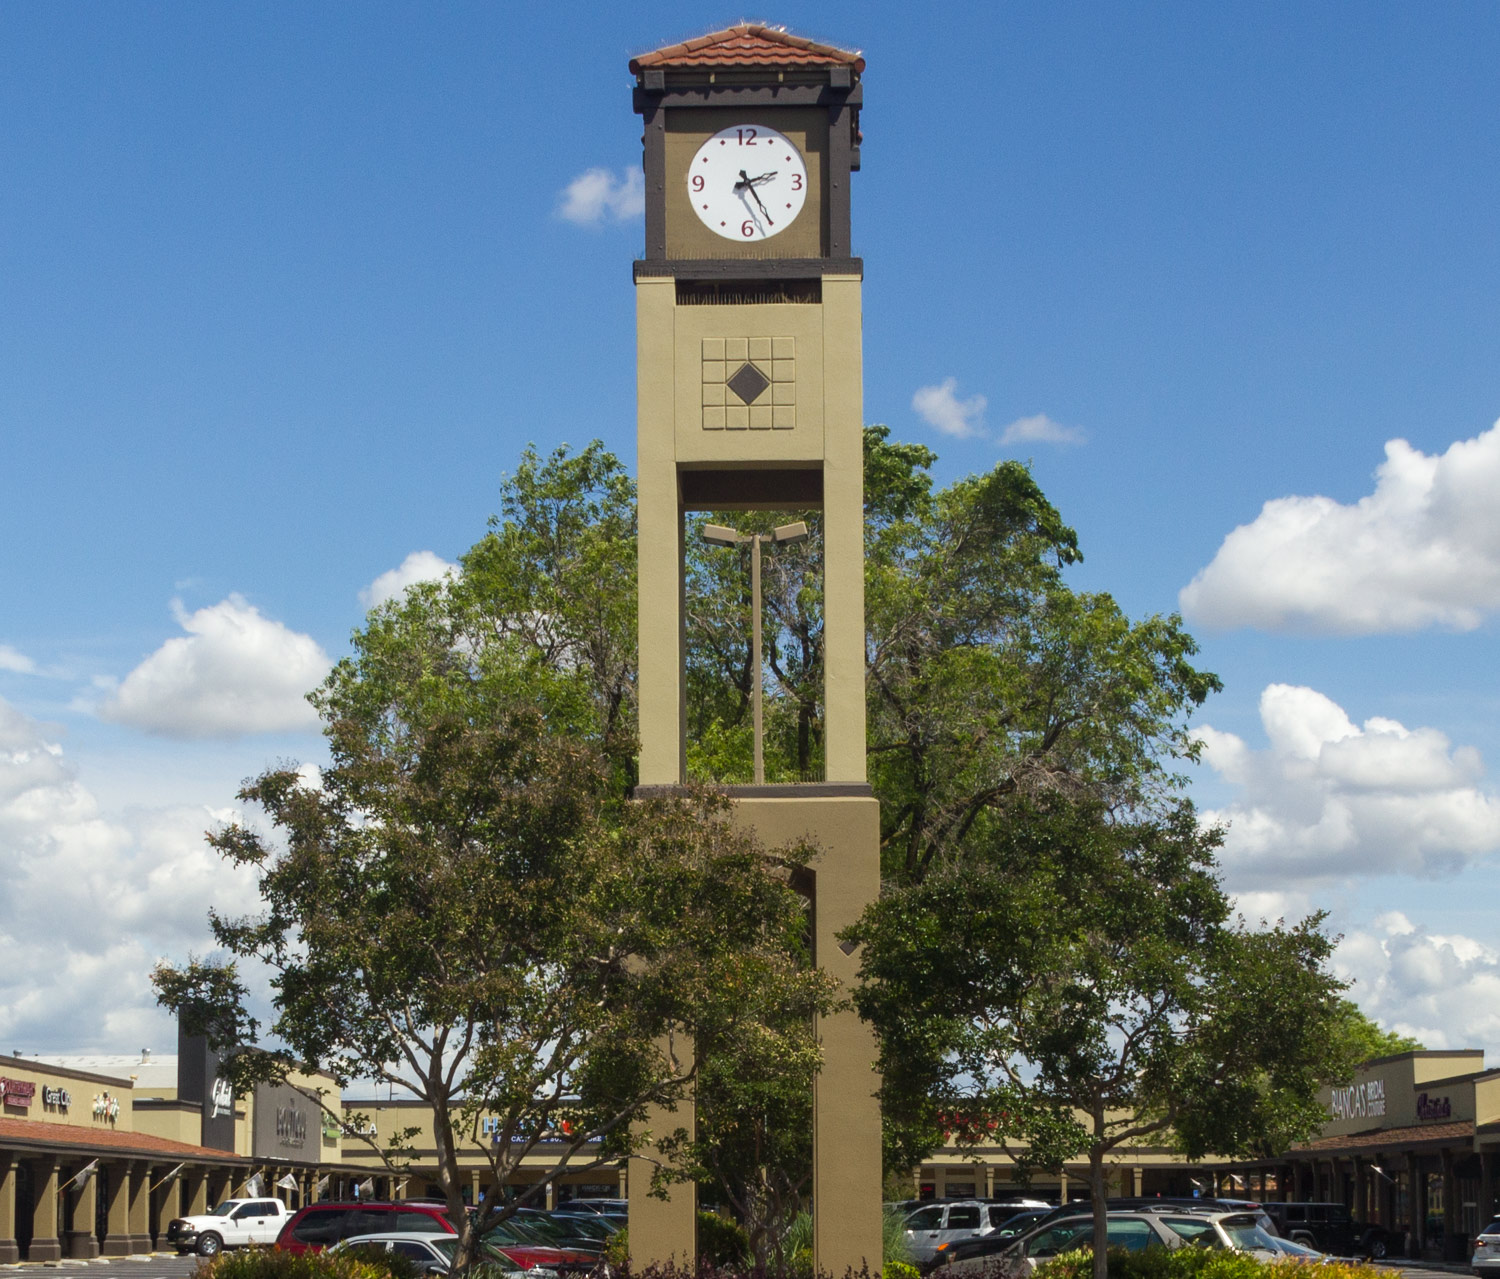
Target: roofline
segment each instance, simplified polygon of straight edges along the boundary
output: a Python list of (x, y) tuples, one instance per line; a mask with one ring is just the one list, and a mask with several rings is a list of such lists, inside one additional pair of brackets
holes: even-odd
[[(742, 22), (641, 53), (631, 58), (628, 65), (631, 74), (638, 76), (647, 69), (693, 68), (694, 63), (671, 60), (687, 57), (735, 36), (756, 35), (803, 52), (826, 56), (828, 66), (849, 66), (857, 73), (862, 73), (866, 64), (860, 51), (843, 49), (833, 45), (793, 35), (785, 28), (763, 23)], [(764, 63), (746, 62), (741, 64), (727, 63), (723, 66), (763, 67)]]

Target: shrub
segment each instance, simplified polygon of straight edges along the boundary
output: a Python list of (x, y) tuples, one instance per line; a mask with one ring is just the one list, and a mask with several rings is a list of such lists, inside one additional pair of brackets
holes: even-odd
[[(1108, 1262), (1109, 1279), (1309, 1279), (1310, 1274), (1319, 1279), (1383, 1279), (1384, 1272), (1366, 1264), (1330, 1261), (1309, 1272), (1304, 1263), (1289, 1260), (1263, 1264), (1250, 1254), (1185, 1246), (1174, 1250), (1153, 1248), (1142, 1251), (1110, 1250)], [(1093, 1254), (1085, 1248), (1052, 1258), (1038, 1266), (1032, 1279), (1093, 1279)]]
[(199, 1263), (193, 1273), (193, 1279), (418, 1279), (421, 1272), (416, 1264), (407, 1258), (374, 1248), (343, 1251), (296, 1254), (274, 1248), (251, 1247), (233, 1252), (226, 1251)]
[(887, 1260), (884, 1265), (881, 1272), (881, 1279), (920, 1279), (920, 1271), (913, 1265), (907, 1262)]
[(742, 1266), (747, 1262), (749, 1246), (748, 1236), (742, 1227), (733, 1221), (712, 1212), (700, 1210), (697, 1215), (699, 1255), (717, 1267), (731, 1267)]

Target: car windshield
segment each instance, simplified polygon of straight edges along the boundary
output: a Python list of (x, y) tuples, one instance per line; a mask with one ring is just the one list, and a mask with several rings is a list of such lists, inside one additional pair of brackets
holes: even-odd
[(941, 1206), (925, 1208), (915, 1212), (906, 1219), (906, 1230), (930, 1230), (937, 1229), (941, 1224), (943, 1210)]
[(432, 1247), (442, 1254), (446, 1261), (451, 1265), (455, 1259), (458, 1241), (457, 1236), (449, 1236), (431, 1239), (425, 1241)]

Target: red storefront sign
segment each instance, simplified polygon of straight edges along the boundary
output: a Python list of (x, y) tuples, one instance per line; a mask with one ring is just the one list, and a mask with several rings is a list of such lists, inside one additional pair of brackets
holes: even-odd
[(28, 1108), (34, 1097), (36, 1086), (34, 1082), (0, 1077), (0, 1098), (5, 1106), (13, 1106), (19, 1108)]

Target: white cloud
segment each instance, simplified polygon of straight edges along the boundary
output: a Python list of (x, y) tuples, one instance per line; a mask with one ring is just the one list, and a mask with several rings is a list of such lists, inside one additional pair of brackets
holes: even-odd
[(171, 1025), (154, 1001), (147, 976), (159, 955), (181, 959), (211, 948), (205, 917), (210, 903), (230, 915), (253, 912), (257, 902), (254, 871), (229, 865), (205, 844), (203, 830), (233, 815), (227, 810), (187, 804), (106, 815), (46, 727), (0, 699), (0, 848), (5, 849), (5, 891), (0, 894), (0, 1040), (7, 1049), (117, 1050), (121, 1044), (170, 1046)]
[(1370, 927), (1347, 932), (1334, 955), (1334, 971), (1355, 983), (1349, 994), (1364, 1012), (1387, 1028), (1413, 1036), (1430, 1049), (1484, 1048), (1492, 1052), (1500, 1048), (1500, 953), (1488, 945), (1462, 935), (1430, 933), (1397, 911), (1377, 917)]
[(0, 670), (24, 674), (32, 674), (36, 672), (35, 662), (9, 645), (0, 644)]
[(1482, 759), (1472, 747), (1452, 747), (1446, 736), (1433, 728), (1408, 729), (1392, 719), (1374, 717), (1357, 727), (1339, 705), (1311, 688), (1272, 684), (1261, 695), (1260, 714), (1270, 747), (1256, 751), (1235, 735), (1203, 727), (1204, 759), (1239, 795), (1225, 808), (1205, 811), (1204, 820), (1228, 824), (1222, 859), (1227, 885), (1236, 892), (1247, 915), (1270, 913), (1256, 895), (1275, 895), (1294, 903), (1309, 889), (1356, 870), (1362, 874), (1403, 873), (1430, 876), (1453, 872), (1500, 847), (1500, 798), (1484, 787)]
[(1003, 444), (1027, 443), (1080, 444), (1085, 441), (1085, 433), (1079, 428), (1065, 426), (1054, 421), (1043, 413), (1015, 420), (1002, 429), (999, 441)]
[(919, 388), (913, 396), (912, 407), (927, 423), (943, 433), (960, 438), (982, 435), (982, 418), (987, 402), (983, 395), (976, 395), (961, 401), (956, 396), (957, 378), (948, 377), (938, 384)]
[(572, 180), (560, 195), (557, 214), (564, 219), (580, 225), (597, 226), (606, 221), (623, 222), (641, 216), (645, 206), (644, 175), (639, 168), (626, 168), (618, 178), (608, 168), (590, 168)]
[(431, 551), (422, 550), (409, 553), (399, 566), (381, 574), (358, 594), (361, 602), (369, 609), (404, 595), (407, 589), (416, 583), (437, 580), (457, 572), (457, 566), (443, 559)]
[(1474, 438), (1456, 442), (1442, 456), (1428, 456), (1400, 439), (1388, 441), (1373, 492), (1350, 506), (1322, 496), (1278, 498), (1265, 503), (1257, 519), (1230, 532), (1213, 559), (1180, 593), (1181, 607), (1194, 620), (1216, 627), (1256, 626), (1267, 629), (1353, 634), (1409, 631), (1434, 626), (1473, 630), (1500, 603), (1500, 424)]
[(264, 616), (237, 594), (218, 603), (189, 614), (174, 600), (173, 613), (188, 635), (170, 639), (138, 665), (98, 707), (100, 717), (171, 737), (199, 738), (314, 728), (317, 717), (304, 695), (320, 683), (332, 664), (315, 640)]

